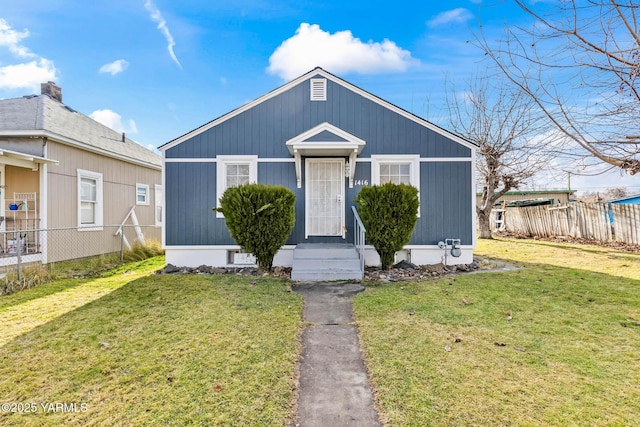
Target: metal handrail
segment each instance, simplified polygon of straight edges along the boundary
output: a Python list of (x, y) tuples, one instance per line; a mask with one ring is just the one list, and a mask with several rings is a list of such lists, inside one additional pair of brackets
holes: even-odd
[(352, 211), (354, 215), (354, 244), (358, 253), (360, 262), (360, 269), (364, 275), (365, 255), (365, 241), (366, 229), (359, 215), (355, 206), (352, 206)]

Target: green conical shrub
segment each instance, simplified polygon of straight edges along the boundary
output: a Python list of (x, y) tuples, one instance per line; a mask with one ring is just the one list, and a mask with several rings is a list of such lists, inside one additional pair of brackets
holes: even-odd
[(366, 229), (366, 241), (374, 246), (380, 257), (383, 269), (388, 269), (393, 264), (395, 253), (400, 250), (409, 242), (417, 221), (417, 216), (419, 204), (418, 189), (409, 185), (388, 183), (380, 186), (363, 187), (354, 201), (357, 207), (360, 216)]
[(220, 208), (213, 209), (222, 212), (231, 236), (243, 250), (254, 255), (261, 271), (269, 271), (272, 266), (274, 257), (277, 252), (286, 242), (293, 229), (295, 222), (295, 194), (290, 190), (282, 186), (275, 186), (260, 184), (247, 184), (228, 188), (220, 199)]

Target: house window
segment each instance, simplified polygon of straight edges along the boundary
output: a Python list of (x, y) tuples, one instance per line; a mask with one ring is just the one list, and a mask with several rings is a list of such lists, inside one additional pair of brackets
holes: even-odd
[(326, 101), (327, 97), (326, 91), (327, 83), (326, 79), (310, 79), (310, 101)]
[[(390, 182), (396, 184), (405, 184), (412, 185), (420, 190), (420, 166), (419, 155), (372, 155), (372, 185), (382, 185)], [(420, 209), (417, 214), (420, 216)]]
[[(227, 188), (257, 182), (257, 156), (249, 155), (247, 156), (217, 156), (217, 171), (216, 175), (217, 183), (217, 206), (220, 207), (219, 200)], [(221, 212), (216, 212), (216, 215), (219, 219), (224, 217)]]
[(84, 230), (94, 230), (97, 228), (101, 229), (103, 222), (103, 181), (102, 174), (78, 169), (77, 171), (78, 183), (78, 227)]
[(225, 189), (241, 185), (248, 184), (250, 181), (250, 164), (246, 163), (229, 163), (224, 165), (226, 169), (225, 174), (225, 178), (226, 182)]
[(156, 184), (154, 189), (155, 215), (155, 226), (162, 226), (162, 220), (163, 214), (162, 210), (163, 198), (163, 189), (162, 185)]
[(380, 184), (390, 183), (399, 184), (411, 184), (411, 164), (407, 163), (380, 163), (379, 180)]
[(149, 205), (149, 185), (136, 183), (136, 205)]

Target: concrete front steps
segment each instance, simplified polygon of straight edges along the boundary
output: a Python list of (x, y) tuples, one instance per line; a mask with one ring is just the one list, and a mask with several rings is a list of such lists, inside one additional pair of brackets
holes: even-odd
[(361, 281), (363, 277), (363, 272), (360, 267), (360, 261), (355, 246), (351, 244), (341, 243), (336, 244), (330, 243), (305, 243), (303, 244), (298, 244), (294, 250), (291, 279), (295, 281), (306, 282), (314, 282), (344, 280), (354, 280)]

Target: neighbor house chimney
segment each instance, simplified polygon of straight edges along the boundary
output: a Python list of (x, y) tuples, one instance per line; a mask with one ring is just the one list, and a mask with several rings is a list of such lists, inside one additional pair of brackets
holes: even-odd
[(41, 83), (41, 95), (47, 95), (51, 98), (58, 101), (58, 102), (62, 102), (62, 93), (61, 88), (57, 86), (54, 82), (50, 81), (46, 83)]

